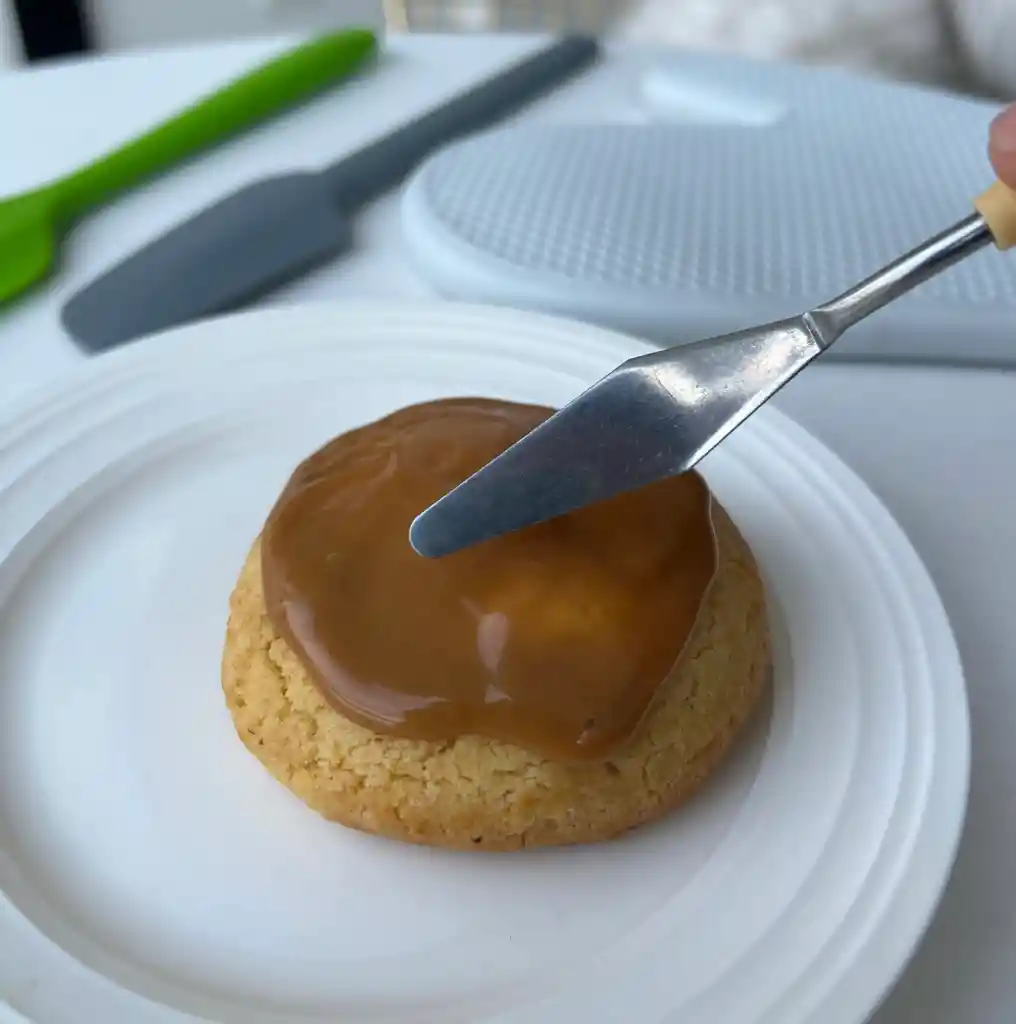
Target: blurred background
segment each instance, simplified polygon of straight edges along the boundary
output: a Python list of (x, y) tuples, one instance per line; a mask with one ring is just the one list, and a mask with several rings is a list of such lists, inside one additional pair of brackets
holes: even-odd
[(8, 68), (69, 55), (360, 24), (382, 26), (393, 32), (555, 31), (567, 28), (598, 33), (609, 37), (854, 67), (891, 77), (1004, 99), (1016, 98), (1016, 0), (0, 0), (0, 67)]

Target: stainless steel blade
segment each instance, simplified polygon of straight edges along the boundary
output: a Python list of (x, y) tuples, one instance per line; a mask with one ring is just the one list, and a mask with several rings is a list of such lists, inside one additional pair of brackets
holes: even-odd
[(936, 273), (987, 244), (993, 238), (981, 215), (975, 215), (950, 228), (836, 299), (800, 317), (640, 357), (623, 364), (417, 517), (410, 528), (410, 542), (421, 555), (437, 557), (690, 469), (853, 324)]
[(689, 469), (699, 458), (756, 409), (765, 385), (780, 386), (823, 350), (802, 318), (777, 325), (683, 347), (679, 362), (668, 349), (626, 362), (437, 502), (412, 524), (410, 539), (416, 551), (432, 558), (491, 537), (515, 530)]

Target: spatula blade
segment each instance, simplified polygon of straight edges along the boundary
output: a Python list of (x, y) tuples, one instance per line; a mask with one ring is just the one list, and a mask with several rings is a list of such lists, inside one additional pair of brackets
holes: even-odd
[(100, 352), (151, 333), (207, 316), (228, 312), (254, 300), (349, 249), (352, 239), (351, 227), (326, 183), (315, 173), (294, 173), (259, 181), (210, 206), (135, 253), (73, 296), (61, 312), (65, 328), (87, 351)]
[(49, 212), (33, 195), (0, 202), (0, 298), (0, 306), (15, 298), (46, 277), (56, 260), (57, 250), (56, 228)]
[(417, 517), (410, 528), (410, 543), (423, 556), (438, 557), (688, 470), (823, 350), (804, 317), (632, 359), (620, 366)]

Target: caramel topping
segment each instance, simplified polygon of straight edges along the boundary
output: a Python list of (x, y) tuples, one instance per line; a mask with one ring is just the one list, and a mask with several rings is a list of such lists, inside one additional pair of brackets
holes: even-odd
[(689, 473), (434, 561), (416, 555), (407, 538), (413, 517), (549, 416), (551, 409), (482, 399), (453, 399), (410, 407), (332, 441), (298, 466), (268, 519), (263, 535), (262, 566), (268, 615), (324, 694), (343, 715), (376, 732), (439, 742), (472, 733), (523, 746), (552, 759), (606, 758), (630, 738), (685, 646), (715, 572), (716, 554), (708, 490), (697, 474)]

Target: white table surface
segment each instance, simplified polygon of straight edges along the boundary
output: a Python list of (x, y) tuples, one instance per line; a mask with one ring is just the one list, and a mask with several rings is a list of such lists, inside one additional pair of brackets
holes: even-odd
[[(814, 367), (790, 387), (779, 403), (840, 453), (886, 502), (912, 539), (936, 579), (958, 635), (968, 679), (973, 727), (972, 788), (967, 827), (952, 881), (930, 932), (894, 993), (874, 1018), (880, 1024), (991, 1024), (1016, 1021), (1016, 634), (1012, 610), (1016, 605), (1016, 374), (836, 365)], [(68, 241), (60, 277), (0, 315), (0, 402), (84, 361), (59, 325), (59, 305), (79, 286), (146, 240), (242, 183), (270, 172), (329, 161), (540, 44), (527, 38), (393, 39), (384, 66), (364, 79), (165, 177), (84, 223)], [(15, 192), (60, 174), (107, 149), (290, 42), (275, 40), (98, 59), (44, 70), (0, 75), (0, 194)], [(395, 198), (379, 202), (362, 220), (359, 253), (280, 293), (275, 302), (428, 295), (401, 257)], [(638, 84), (647, 54), (616, 51), (594, 74), (569, 86), (525, 116), (570, 119), (639, 118)]]

